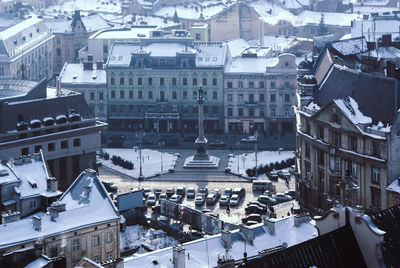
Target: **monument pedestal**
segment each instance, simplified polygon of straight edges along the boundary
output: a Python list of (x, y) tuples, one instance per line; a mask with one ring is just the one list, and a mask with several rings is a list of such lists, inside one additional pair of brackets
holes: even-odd
[(198, 147), (196, 151), (195, 155), (186, 158), (183, 167), (186, 168), (218, 168), (219, 163), (220, 159), (218, 157), (212, 156), (209, 155), (206, 149), (207, 140), (204, 137), (204, 140), (201, 140), (198, 138), (195, 143), (196, 143)]

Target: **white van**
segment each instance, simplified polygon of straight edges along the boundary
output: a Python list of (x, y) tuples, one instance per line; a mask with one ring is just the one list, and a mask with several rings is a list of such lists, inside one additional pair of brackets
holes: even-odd
[(269, 190), (271, 185), (272, 184), (270, 180), (266, 179), (262, 179), (264, 180), (254, 180), (252, 186), (253, 191), (256, 190), (260, 190), (262, 191)]

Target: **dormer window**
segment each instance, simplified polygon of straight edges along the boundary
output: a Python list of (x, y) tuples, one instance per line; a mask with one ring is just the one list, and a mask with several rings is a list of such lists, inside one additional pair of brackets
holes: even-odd
[(340, 125), (340, 119), (338, 115), (334, 113), (332, 114), (331, 114), (330, 118), (330, 122)]

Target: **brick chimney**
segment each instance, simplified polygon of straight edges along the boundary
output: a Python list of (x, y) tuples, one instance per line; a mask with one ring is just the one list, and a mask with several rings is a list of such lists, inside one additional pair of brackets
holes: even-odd
[(275, 235), (275, 227), (276, 219), (272, 218), (268, 218), (270, 219), (264, 219), (264, 227), (265, 225), (268, 229), (271, 235)]
[(102, 70), (103, 68), (103, 61), (100, 61), (96, 62), (97, 71), (98, 70)]
[(388, 47), (392, 45), (392, 38), (391, 34), (386, 34), (382, 35), (382, 40), (381, 47)]
[(239, 226), (240, 233), (241, 231), (243, 234), (249, 242), (250, 245), (253, 245), (254, 235), (253, 229), (246, 226), (247, 225), (241, 224)]
[(230, 248), (232, 244), (231, 237), (231, 232), (228, 230), (222, 230), (221, 233), (221, 240), (223, 241), (224, 245), (224, 246), (226, 249)]
[(185, 268), (185, 248), (179, 245), (177, 245), (173, 247), (173, 260), (174, 268)]
[(2, 223), (5, 224), (13, 222), (21, 220), (20, 219), (20, 212), (18, 211), (12, 212), (10, 209), (8, 213), (3, 213), (2, 216)]
[(41, 218), (38, 216), (33, 216), (32, 219), (33, 227), (35, 231), (41, 231)]
[(57, 189), (57, 182), (56, 178), (52, 177), (50, 177), (46, 179), (47, 185), (47, 189), (45, 190), (52, 192), (56, 191)]

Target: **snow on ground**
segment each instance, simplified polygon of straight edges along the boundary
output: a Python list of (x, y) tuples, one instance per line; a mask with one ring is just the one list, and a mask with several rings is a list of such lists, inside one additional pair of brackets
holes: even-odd
[[(139, 163), (139, 150), (129, 149), (115, 149), (103, 149), (103, 151), (109, 153), (110, 157), (110, 160), (104, 160), (104, 158), (99, 158), (99, 160), (105, 167), (113, 169), (129, 176), (138, 177), (139, 175), (140, 164)], [(162, 152), (163, 171), (161, 171), (161, 152), (156, 150), (142, 149), (142, 172), (145, 177), (150, 177), (154, 176), (158, 173), (167, 173), (170, 168), (174, 168), (177, 160), (177, 156), (164, 152)], [(119, 156), (125, 160), (131, 161), (135, 165), (133, 170), (126, 169), (120, 166), (114, 165), (111, 160), (113, 155)]]
[[(250, 168), (250, 169), (254, 168), (256, 164), (255, 161), (255, 153), (245, 153), (243, 154), (234, 156), (229, 158), (228, 164), (227, 168), (230, 168), (231, 172), (235, 174), (239, 174), (247, 177), (246, 170)], [(257, 153), (257, 164), (258, 166), (276, 162), (280, 162), (287, 159), (294, 157), (293, 151), (281, 151), (280, 153), (277, 151), (261, 151)], [(238, 170), (238, 157), (239, 159), (239, 173)]]
[(138, 248), (136, 253), (140, 254), (149, 252), (145, 248), (153, 250), (161, 249), (175, 245), (179, 243), (177, 240), (167, 235), (164, 231), (160, 230), (148, 229), (140, 225), (133, 225), (131, 226), (127, 226), (125, 232), (120, 232), (120, 247), (122, 251)]

